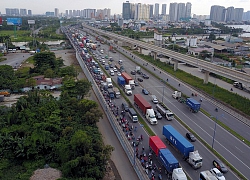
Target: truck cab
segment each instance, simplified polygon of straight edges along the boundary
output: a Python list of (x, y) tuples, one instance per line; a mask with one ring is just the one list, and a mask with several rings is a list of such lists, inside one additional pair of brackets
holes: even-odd
[(188, 163), (195, 169), (201, 168), (202, 166), (202, 158), (198, 152), (198, 150), (194, 151), (189, 153)]
[(128, 95), (132, 95), (132, 90), (130, 85), (125, 85), (124, 88), (125, 93)]
[(146, 112), (146, 118), (150, 123), (151, 125), (156, 124), (158, 123), (154, 113), (154, 110), (152, 109), (147, 109)]
[(177, 168), (173, 170), (172, 176), (172, 180), (187, 180), (186, 174), (184, 172), (182, 168)]

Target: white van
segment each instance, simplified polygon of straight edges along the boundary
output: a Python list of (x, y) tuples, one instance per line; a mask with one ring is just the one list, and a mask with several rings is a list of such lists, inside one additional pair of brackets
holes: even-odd
[(113, 76), (115, 75), (113, 70), (110, 70), (110, 75)]
[(121, 64), (124, 62), (121, 60), (119, 60), (118, 63)]
[(103, 54), (105, 52), (102, 50), (100, 50), (100, 53)]

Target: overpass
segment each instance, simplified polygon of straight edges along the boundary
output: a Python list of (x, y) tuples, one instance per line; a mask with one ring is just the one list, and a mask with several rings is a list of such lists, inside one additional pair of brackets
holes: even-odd
[(83, 24), (83, 27), (87, 29), (92, 30), (93, 33), (98, 33), (96, 34), (107, 36), (114, 40), (127, 43), (134, 46), (135, 45), (141, 49), (142, 48), (148, 49), (154, 52), (154, 57), (156, 57), (157, 53), (163, 54), (164, 55), (170, 58), (175, 61), (174, 69), (176, 70), (178, 66), (178, 61), (180, 61), (205, 70), (205, 72), (204, 83), (208, 83), (209, 73), (211, 72), (218, 75), (228, 78), (232, 80), (240, 82), (244, 84), (248, 87), (250, 86), (250, 75), (245, 73), (241, 72), (221, 66), (196, 58), (183, 54), (173, 51), (166, 49), (153, 45), (126, 37), (102, 30)]

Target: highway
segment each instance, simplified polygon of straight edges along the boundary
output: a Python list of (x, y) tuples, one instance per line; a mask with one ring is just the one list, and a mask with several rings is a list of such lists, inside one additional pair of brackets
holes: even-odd
[[(165, 104), (180, 118), (202, 138), (209, 144), (212, 145), (212, 135), (213, 137), (215, 123), (207, 117), (200, 112), (196, 114), (189, 112), (185, 105), (181, 104), (175, 100), (171, 97), (172, 91), (167, 88), (158, 80), (150, 76), (150, 79), (140, 83), (143, 86), (158, 97), (160, 101), (162, 98), (163, 90), (163, 86), (165, 87), (163, 100)], [(248, 155), (250, 151), (249, 147), (244, 144), (222, 128), (218, 124), (215, 137), (214, 148), (217, 151), (243, 174), (247, 177), (250, 177), (249, 160), (250, 160)], [(216, 117), (221, 120), (226, 119), (230, 120), (230, 118), (239, 125), (240, 123), (228, 114), (219, 111), (216, 116), (216, 112), (214, 110), (214, 106), (209, 104), (206, 100), (202, 102), (202, 107), (214, 113), (214, 117)], [(180, 130), (179, 125), (176, 120), (176, 122), (161, 121), (157, 126), (151, 126), (157, 135), (160, 135), (162, 130), (162, 126), (168, 123), (174, 124), (175, 128), (184, 134), (185, 134), (186, 130)], [(115, 59), (123, 59), (125, 68), (128, 73), (132, 70), (134, 70), (136, 65), (129, 60), (126, 60), (126, 58), (118, 54), (109, 54)], [(195, 145), (196, 147), (204, 158), (204, 164), (210, 164), (211, 162), (206, 162), (204, 155), (211, 154), (204, 148)], [(186, 94), (191, 94), (191, 90), (186, 90), (184, 86), (180, 86), (180, 90)], [(173, 83), (178, 88), (178, 82), (168, 76), (169, 82)], [(200, 170), (205, 170), (211, 168), (211, 166), (207, 167), (204, 165)], [(243, 124), (240, 125), (249, 132), (249, 127), (247, 127)], [(158, 76), (162, 75), (164, 80), (165, 75), (158, 72)], [(106, 54), (108, 55), (108, 47), (105, 46), (106, 50)], [(128, 98), (133, 102), (133, 97)], [(212, 162), (212, 156), (208, 158)], [(139, 89), (138, 93), (141, 93), (141, 89)], [(148, 96), (148, 101), (150, 101), (150, 97)], [(147, 66), (149, 69), (153, 67)], [(132, 93), (135, 93), (137, 89)], [(113, 80), (116, 82), (116, 79)], [(136, 60), (137, 62), (140, 60)]]
[(230, 79), (241, 82), (245, 84), (249, 85), (250, 79), (250, 75), (221, 66), (192, 57), (187, 55), (181, 54), (176, 52), (152, 45), (151, 44), (139, 41), (123, 36), (108, 32), (83, 24), (83, 27), (89, 29), (96, 33), (110, 37), (112, 39), (127, 43), (132, 45), (136, 45), (139, 47), (148, 49), (154, 52), (162, 54), (179, 61), (187, 63), (191, 65), (199, 67), (206, 70)]
[[(214, 148), (227, 159), (232, 164), (247, 177), (249, 177), (248, 170), (249, 172), (249, 168), (247, 164), (249, 161), (249, 157), (247, 157), (247, 153), (249, 152), (249, 148), (247, 147), (237, 139), (231, 136), (228, 132), (224, 131), (221, 127), (217, 126), (217, 129), (215, 139)], [(194, 114), (190, 113), (184, 105), (177, 102), (171, 97), (172, 91), (166, 87), (165, 90), (164, 103), (168, 105), (170, 109), (182, 119), (186, 123), (193, 129), (210, 145), (212, 141), (212, 136), (214, 128), (214, 122), (212, 121), (201, 113)], [(150, 76), (150, 79), (140, 83), (152, 93), (158, 96), (159, 99), (161, 99), (162, 93), (162, 86), (164, 86), (162, 83)], [(212, 154), (198, 142), (195, 142), (195, 147), (199, 150), (200, 154), (204, 157), (204, 166), (199, 170), (204, 170), (209, 169), (212, 167), (211, 163), (214, 158)], [(167, 122), (161, 121), (160, 120), (158, 126), (151, 126), (155, 133), (161, 137), (162, 125), (170, 123), (179, 131), (183, 134), (187, 131), (175, 121), (171, 122), (165, 121)], [(122, 59), (124, 60), (124, 65), (127, 71), (134, 70), (135, 66), (132, 62), (121, 55), (119, 53), (110, 55), (107, 50), (109, 48), (106, 46), (102, 46), (106, 49), (106, 53), (113, 57), (115, 60)], [(189, 168), (192, 169), (187, 163), (182, 163), (183, 167), (190, 173), (191, 177), (197, 177), (197, 172), (193, 174), (194, 171), (189, 172)], [(228, 173), (225, 177), (234, 177), (233, 180), (237, 178), (233, 175)], [(141, 88), (136, 88), (135, 92), (141, 93)], [(239, 158), (238, 152), (241, 148), (241, 154)], [(133, 97), (129, 97), (132, 103), (133, 101)], [(174, 150), (170, 150), (175, 154), (176, 153)], [(172, 81), (173, 80), (169, 76), (169, 80)], [(176, 157), (181, 156), (177, 154)], [(148, 101), (150, 99), (148, 95)], [(180, 163), (182, 161), (179, 159)], [(116, 79), (113, 80), (116, 82)], [(237, 155), (233, 154), (236, 153)], [(234, 146), (231, 145), (234, 144)]]

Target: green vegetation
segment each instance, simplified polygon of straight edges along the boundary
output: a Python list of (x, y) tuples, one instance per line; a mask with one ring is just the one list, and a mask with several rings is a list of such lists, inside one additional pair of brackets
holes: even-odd
[[(47, 52), (36, 54), (33, 59), (28, 59), (35, 62), (34, 68), (23, 67), (19, 72), (19, 77), (13, 70), (11, 66), (0, 66), (0, 80), (2, 88), (14, 88), (10, 86), (18, 81), (27, 79), (51, 68), (53, 77), (64, 76), (61, 95), (59, 99), (55, 98), (47, 91), (42, 91), (34, 90), (27, 93), (27, 96), (22, 96), (13, 107), (0, 106), (0, 111), (0, 169), (0, 179), (10, 180), (14, 179), (27, 180), (32, 174), (32, 172), (38, 168), (43, 168), (46, 163), (52, 167), (61, 170), (63, 174), (63, 179), (77, 179), (81, 178), (86, 179), (102, 179), (104, 175), (106, 163), (110, 158), (112, 147), (104, 145), (96, 124), (103, 115), (99, 112), (97, 103), (84, 98), (88, 93), (92, 85), (86, 80), (75, 81), (75, 71), (73, 67), (61, 68), (63, 64), (61, 59), (56, 59), (54, 53)], [(30, 78), (26, 83), (33, 83)], [(51, 75), (51, 71), (46, 73)]]

